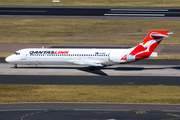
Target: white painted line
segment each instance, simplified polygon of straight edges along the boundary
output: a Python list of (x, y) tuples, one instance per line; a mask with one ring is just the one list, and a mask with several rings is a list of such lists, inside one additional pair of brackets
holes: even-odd
[(122, 11), (169, 11), (167, 10), (159, 10), (155, 9), (157, 10), (147, 9), (110, 9), (113, 11), (121, 10)]
[(166, 16), (163, 14), (103, 14), (106, 16)]
[(21, 10), (23, 11), (19, 10), (0, 10), (0, 12), (48, 12), (46, 11), (25, 11)]
[(164, 13), (160, 12), (133, 12), (135, 11), (131, 12), (127, 12), (119, 11), (121, 12), (115, 11), (110, 13), (113, 14), (117, 14), (115, 13), (120, 14), (124, 13), (129, 14), (140, 14), (138, 13), (145, 14), (165, 14), (170, 12), (162, 12)]
[(0, 110), (0, 112), (15, 111), (40, 111), (49, 110), (47, 109), (11, 109), (9, 110)]
[(72, 109), (75, 111), (130, 111), (132, 110), (128, 110), (118, 109)]

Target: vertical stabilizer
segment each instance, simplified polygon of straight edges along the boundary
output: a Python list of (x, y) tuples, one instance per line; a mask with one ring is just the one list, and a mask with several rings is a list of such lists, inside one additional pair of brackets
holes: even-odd
[(138, 60), (150, 57), (150, 56), (152, 57), (155, 55), (151, 55), (156, 48), (162, 40), (164, 37), (168, 37), (169, 34), (174, 34), (172, 33), (168, 33), (168, 31), (150, 31), (146, 37), (140, 44), (133, 48), (133, 49), (130, 53), (129, 55), (135, 56), (135, 60)]

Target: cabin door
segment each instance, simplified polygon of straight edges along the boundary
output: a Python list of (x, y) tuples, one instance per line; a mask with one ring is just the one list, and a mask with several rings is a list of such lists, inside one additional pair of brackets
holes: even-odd
[(21, 60), (26, 60), (26, 53), (24, 52), (22, 52), (21, 56)]

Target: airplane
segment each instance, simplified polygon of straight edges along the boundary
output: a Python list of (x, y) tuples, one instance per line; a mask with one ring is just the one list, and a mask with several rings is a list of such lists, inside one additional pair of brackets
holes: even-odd
[(124, 64), (133, 62), (141, 60), (146, 58), (157, 57), (157, 52), (153, 52), (155, 49), (157, 47), (164, 37), (168, 37), (169, 34), (173, 34), (172, 32), (164, 31), (150, 31), (143, 41), (138, 45), (132, 48), (120, 49), (94, 49), (96, 48), (89, 49), (85, 49), (75, 48), (77, 49), (71, 48), (43, 48), (45, 47), (39, 48), (30, 48), (22, 49), (17, 51), (12, 55), (9, 56), (4, 60), (9, 63), (14, 64), (14, 68), (17, 68), (17, 64), (26, 65), (78, 65), (84, 65), (89, 66), (89, 70), (93, 70), (97, 67), (107, 66), (111, 65), (120, 64)]

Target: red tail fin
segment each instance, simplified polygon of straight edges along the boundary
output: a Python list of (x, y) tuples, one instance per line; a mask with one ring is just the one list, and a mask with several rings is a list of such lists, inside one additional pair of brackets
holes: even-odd
[(168, 34), (171, 34), (167, 32), (169, 31), (150, 31), (145, 39), (137, 46), (133, 50), (130, 54), (131, 55), (136, 55), (142, 52), (153, 52), (155, 49), (159, 44), (164, 37), (168, 37)]
[(147, 58), (148, 58), (159, 44), (164, 37), (168, 37), (168, 34), (172, 34), (173, 33), (168, 33), (168, 31), (150, 31), (145, 39), (131, 51), (130, 55), (136, 56), (136, 60)]
[(168, 31), (150, 31), (144, 40), (138, 45), (136, 47), (132, 48), (132, 51), (128, 54), (121, 58), (121, 60), (131, 61), (135, 61), (146, 58), (152, 57), (156, 57), (157, 55), (157, 53), (153, 52), (155, 49), (159, 44), (164, 37), (168, 37), (169, 34), (173, 34), (172, 33), (168, 33)]

